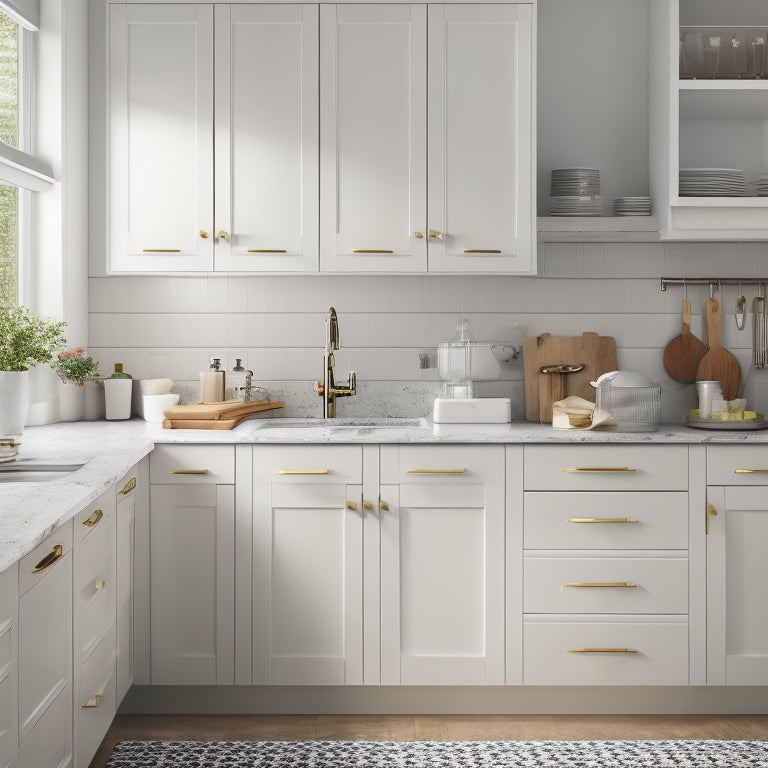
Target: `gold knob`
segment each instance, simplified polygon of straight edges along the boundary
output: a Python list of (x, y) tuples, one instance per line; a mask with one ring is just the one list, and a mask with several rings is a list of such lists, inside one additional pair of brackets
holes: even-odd
[(357, 503), (353, 501), (347, 501), (346, 503), (346, 507), (351, 510), (357, 510)]
[(206, 239), (209, 237), (209, 233), (205, 230), (203, 230), (201, 229), (199, 234), (201, 238)]
[(707, 504), (705, 516), (705, 535), (709, 535), (710, 529), (710, 516), (717, 516), (718, 512), (716, 508), (711, 504)]
[(445, 235), (441, 232), (434, 230), (429, 230), (429, 237), (434, 239), (443, 240)]
[(223, 230), (219, 230), (216, 234), (216, 240), (223, 239), (227, 241), (231, 240), (230, 239), (230, 234), (227, 232)]
[(422, 232), (418, 231), (416, 231), (412, 234), (418, 239), (423, 239), (424, 236)]
[(364, 501), (363, 504), (364, 509), (369, 510), (373, 510), (374, 506), (373, 503), (372, 503), (368, 501)]
[(387, 502), (385, 501), (380, 501), (379, 505), (380, 509), (384, 511), (388, 511), (389, 510), (389, 506)]

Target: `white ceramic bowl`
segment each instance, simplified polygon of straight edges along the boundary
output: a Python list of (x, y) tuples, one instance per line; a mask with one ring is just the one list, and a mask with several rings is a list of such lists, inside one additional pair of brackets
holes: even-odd
[(178, 403), (180, 396), (178, 393), (167, 393), (169, 394), (151, 395), (142, 395), (143, 413), (144, 419), (149, 422), (162, 422), (165, 417), (164, 412), (166, 409)]

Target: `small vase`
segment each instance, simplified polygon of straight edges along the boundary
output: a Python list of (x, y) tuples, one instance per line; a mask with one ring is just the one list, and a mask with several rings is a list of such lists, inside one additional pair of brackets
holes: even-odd
[(85, 386), (79, 386), (74, 382), (65, 382), (61, 381), (59, 389), (60, 417), (60, 421), (65, 422), (69, 422), (82, 420), (84, 416), (85, 402)]
[(23, 433), (23, 429), (26, 419), (29, 399), (28, 382), (29, 377), (28, 371), (0, 371), (0, 437), (8, 437), (19, 436)]
[(105, 418), (105, 403), (104, 388), (102, 384), (93, 382), (86, 382), (84, 386), (85, 393), (84, 400), (84, 409), (83, 420), (99, 420)]

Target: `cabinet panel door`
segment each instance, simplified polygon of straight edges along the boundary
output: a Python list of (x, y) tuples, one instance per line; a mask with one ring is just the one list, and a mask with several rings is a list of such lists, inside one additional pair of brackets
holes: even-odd
[(150, 534), (151, 558), (151, 684), (190, 685), (234, 684), (234, 486), (197, 485), (193, 486), (152, 486), (151, 492)]
[(359, 272), (426, 272), (426, 7), (422, 5), (321, 5), (321, 238), (321, 270)]
[(215, 249), (216, 270), (317, 271), (319, 214), (318, 5), (222, 5), (216, 7), (216, 123), (215, 127), (216, 155), (216, 231), (228, 232), (230, 239), (218, 238)]
[(136, 497), (135, 484), (139, 469), (135, 467), (117, 485), (116, 539), (117, 631), (117, 702), (118, 706), (133, 682), (134, 666), (134, 586), (135, 522)]
[(428, 271), (453, 272), (529, 272), (535, 269), (535, 214), (533, 210), (533, 117), (536, 108), (532, 98), (532, 7), (528, 5), (429, 5), (429, 139), (429, 230), (440, 232), (444, 237), (429, 237)]
[(139, 271), (145, 272), (210, 270), (213, 265), (213, 15), (212, 5), (138, 5), (110, 5), (109, 60), (109, 271), (114, 272)]
[(6, 766), (18, 749), (18, 566), (15, 564), (0, 574), (0, 765)]

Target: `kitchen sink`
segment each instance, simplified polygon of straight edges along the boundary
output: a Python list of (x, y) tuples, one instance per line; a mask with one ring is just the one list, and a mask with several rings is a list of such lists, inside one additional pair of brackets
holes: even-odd
[(423, 418), (399, 418), (395, 417), (369, 418), (335, 418), (331, 419), (313, 418), (297, 418), (288, 417), (284, 418), (265, 419), (260, 427), (281, 429), (288, 428), (316, 428), (336, 430), (341, 429), (373, 428), (378, 429), (403, 428), (416, 428), (423, 429), (427, 427), (427, 421)]
[(17, 459), (16, 461), (3, 464), (0, 464), (0, 484), (24, 482), (45, 482), (62, 478), (75, 471), (79, 470), (83, 465), (82, 463), (57, 463), (45, 462), (32, 459)]

